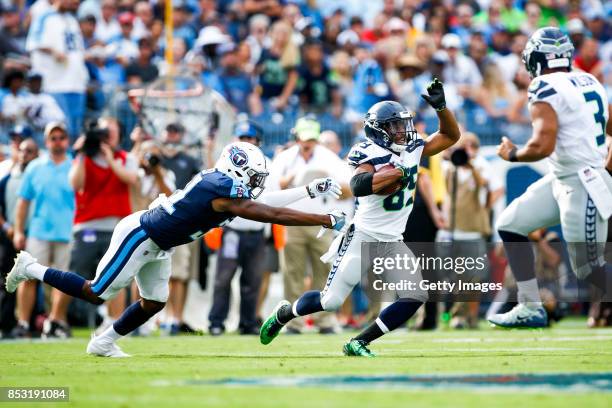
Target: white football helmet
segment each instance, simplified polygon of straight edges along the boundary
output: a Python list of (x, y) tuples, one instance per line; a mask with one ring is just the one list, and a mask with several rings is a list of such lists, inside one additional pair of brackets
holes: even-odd
[(260, 149), (256, 146), (252, 144), (244, 142), (234, 142), (224, 147), (222, 153), (215, 166), (217, 170), (238, 181), (245, 185), (249, 190), (251, 198), (255, 199), (263, 192), (265, 180), (269, 173), (266, 167), (266, 158)]

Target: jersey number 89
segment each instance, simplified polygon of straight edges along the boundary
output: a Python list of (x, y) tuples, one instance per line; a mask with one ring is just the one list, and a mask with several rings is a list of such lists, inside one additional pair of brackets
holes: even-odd
[[(398, 211), (405, 207), (409, 206), (413, 204), (413, 192), (416, 186), (416, 177), (418, 169), (418, 166), (415, 165), (409, 169), (406, 186), (394, 193), (386, 197), (383, 201), (383, 208), (387, 211)], [(408, 198), (409, 199), (405, 200), (405, 190), (408, 194)]]

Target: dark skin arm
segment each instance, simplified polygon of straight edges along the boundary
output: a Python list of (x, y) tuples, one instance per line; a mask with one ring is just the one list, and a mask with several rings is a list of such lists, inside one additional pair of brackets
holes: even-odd
[(366, 172), (374, 173), (372, 180), (372, 190), (375, 195), (380, 191), (391, 185), (397, 183), (401, 179), (403, 175), (402, 171), (398, 168), (388, 169), (384, 169), (376, 172), (374, 166), (367, 163), (365, 163), (358, 166), (353, 173), (354, 175)]
[(274, 207), (259, 203), (249, 199), (240, 199), (219, 198), (212, 200), (212, 207), (215, 212), (229, 212), (236, 216), (256, 221), (279, 224), (289, 226), (322, 226), (331, 228), (331, 220), (329, 215), (323, 214), (311, 214), (285, 208)]
[[(524, 147), (517, 150), (516, 154), (519, 162), (531, 162), (538, 161), (551, 155), (555, 149), (558, 126), (557, 115), (549, 103), (541, 102), (530, 105), (530, 113), (532, 118), (533, 132), (532, 136)], [(511, 151), (517, 147), (507, 138), (503, 136), (502, 141), (497, 150), (499, 156), (505, 160), (509, 160)]]
[(439, 120), (439, 130), (428, 137), (425, 141), (425, 146), (423, 152), (423, 156), (432, 156), (454, 145), (459, 139), (461, 135), (458, 124), (452, 112), (446, 108), (436, 112)]

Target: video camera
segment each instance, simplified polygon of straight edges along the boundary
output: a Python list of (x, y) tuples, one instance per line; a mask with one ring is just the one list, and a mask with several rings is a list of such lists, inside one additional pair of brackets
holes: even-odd
[(85, 134), (85, 139), (83, 144), (82, 151), (85, 155), (89, 157), (93, 157), (99, 153), (101, 147), (101, 143), (108, 141), (109, 135), (108, 129), (104, 128), (100, 128), (96, 122), (92, 122), (89, 126)]

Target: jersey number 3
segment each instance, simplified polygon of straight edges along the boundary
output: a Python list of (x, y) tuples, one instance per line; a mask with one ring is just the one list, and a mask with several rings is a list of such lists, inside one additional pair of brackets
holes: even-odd
[(597, 111), (594, 115), (595, 122), (602, 127), (602, 133), (595, 136), (597, 146), (602, 146), (605, 142), (605, 134), (606, 122), (604, 114), (604, 108), (602, 100), (598, 93), (594, 91), (590, 91), (583, 94), (587, 103), (595, 102), (597, 106)]
[[(415, 165), (409, 169), (408, 181), (405, 187), (390, 195), (386, 197), (383, 201), (383, 208), (387, 211), (398, 211), (405, 207), (413, 204), (413, 191), (416, 186), (416, 177), (418, 169), (418, 166)], [(409, 196), (408, 200), (405, 201), (405, 191), (407, 191)]]

